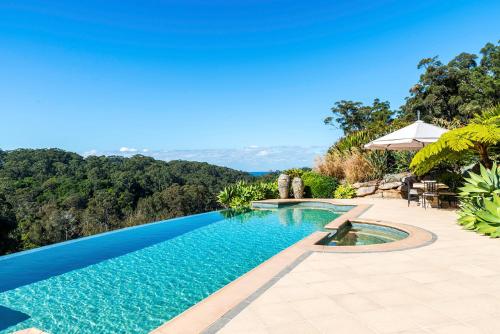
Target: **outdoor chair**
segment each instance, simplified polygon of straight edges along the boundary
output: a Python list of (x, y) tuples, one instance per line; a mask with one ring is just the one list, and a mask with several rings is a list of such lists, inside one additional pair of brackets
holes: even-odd
[(437, 181), (434, 180), (430, 181), (423, 181), (424, 187), (424, 191), (422, 194), (423, 206), (425, 210), (427, 207), (427, 203), (428, 199), (436, 198), (437, 199), (438, 209), (440, 206), (439, 197), (439, 193), (437, 183)]
[(413, 178), (411, 177), (406, 177), (404, 181), (407, 191), (408, 208), (410, 205), (410, 201), (411, 203), (412, 197), (417, 199), (417, 204), (421, 203), (420, 202), (420, 196), (418, 190), (419, 189), (413, 188)]

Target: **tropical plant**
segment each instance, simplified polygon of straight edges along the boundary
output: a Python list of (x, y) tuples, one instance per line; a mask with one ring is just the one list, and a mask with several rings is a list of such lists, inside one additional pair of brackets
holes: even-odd
[(416, 153), (413, 151), (390, 151), (391, 164), (388, 166), (391, 173), (393, 173), (408, 172), (411, 161)]
[(368, 162), (370, 167), (367, 169), (366, 174), (365, 180), (370, 179), (381, 179), (384, 175), (390, 171), (390, 165), (389, 161), (391, 153), (388, 151), (374, 150), (376, 151), (369, 151), (364, 154), (364, 159)]
[(282, 172), (283, 173), (289, 176), (291, 180), (296, 177), (301, 177), (306, 171), (305, 169), (295, 168), (291, 168), (293, 169), (289, 169)]
[(373, 140), (377, 136), (371, 128), (367, 128), (362, 130), (352, 132), (342, 137), (329, 148), (328, 153), (331, 154), (345, 154), (350, 152), (354, 149), (362, 149), (364, 145)]
[(319, 198), (331, 198), (338, 184), (337, 179), (314, 172), (306, 172), (302, 175), (302, 179), (304, 183), (304, 188), (306, 197)]
[(356, 190), (348, 183), (344, 184), (340, 184), (335, 190), (334, 194), (334, 198), (339, 199), (348, 199), (352, 198), (356, 196)]
[(485, 110), (480, 114), (475, 116), (467, 126), (448, 131), (441, 136), (437, 142), (430, 144), (419, 151), (413, 159), (410, 166), (416, 175), (422, 175), (443, 162), (453, 162), (462, 160), (468, 156), (478, 157), (480, 162), (488, 168), (492, 166), (492, 156), (498, 155), (498, 146), (500, 142), (500, 105), (496, 106)]
[(249, 184), (244, 181), (240, 181), (226, 187), (217, 195), (217, 201), (226, 208), (240, 209), (250, 207), (252, 201), (274, 198), (276, 198), (278, 194), (278, 190), (277, 183), (275, 182)]
[(480, 175), (470, 172), (469, 178), (465, 178), (465, 185), (460, 190), (460, 209), (458, 222), (466, 228), (494, 237), (500, 237), (500, 168), (495, 162), (491, 169), (487, 169), (480, 165)]

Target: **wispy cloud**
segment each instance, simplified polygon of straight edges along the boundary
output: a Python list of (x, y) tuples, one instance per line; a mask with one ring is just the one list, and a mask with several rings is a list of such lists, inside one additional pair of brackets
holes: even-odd
[(134, 153), (138, 151), (136, 148), (122, 147), (119, 150), (119, 152), (126, 153)]
[(248, 147), (236, 149), (208, 149), (186, 150), (162, 150), (140, 149), (125, 147), (115, 150), (103, 151), (91, 150), (84, 153), (84, 156), (93, 155), (116, 155), (131, 156), (138, 153), (148, 156), (167, 161), (180, 159), (183, 160), (200, 161), (247, 171), (252, 171), (281, 170), (293, 167), (305, 167), (312, 166), (316, 157), (323, 154), (327, 149), (327, 147), (314, 146), (310, 147), (292, 146), (279, 146), (261, 147), (254, 145)]

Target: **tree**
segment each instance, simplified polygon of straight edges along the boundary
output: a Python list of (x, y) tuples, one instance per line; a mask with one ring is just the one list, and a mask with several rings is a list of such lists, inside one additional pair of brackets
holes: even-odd
[(427, 172), (442, 162), (453, 162), (465, 159), (468, 156), (477, 157), (482, 164), (487, 168), (492, 168), (492, 157), (497, 157), (500, 140), (500, 105), (487, 109), (480, 114), (475, 116), (467, 126), (451, 130), (443, 134), (437, 142), (428, 145), (419, 151), (414, 157), (409, 167), (418, 175), (421, 175)]
[(9, 252), (15, 249), (16, 245), (16, 241), (13, 235), (13, 232), (16, 227), (16, 221), (14, 213), (10, 204), (6, 200), (5, 196), (2, 194), (0, 194), (0, 254), (4, 254)]
[(329, 125), (338, 126), (344, 131), (344, 135), (350, 133), (379, 125), (388, 123), (391, 119), (394, 113), (390, 108), (389, 102), (385, 101), (381, 101), (375, 98), (373, 104), (370, 106), (363, 105), (362, 102), (356, 102), (343, 100), (336, 102), (334, 107), (330, 108), (334, 116), (325, 117), (324, 123)]
[(462, 53), (451, 60), (448, 64), (444, 64), (436, 57), (422, 59), (418, 65), (418, 69), (424, 70), (418, 83), (410, 89), (410, 94), (402, 108), (401, 117), (413, 120), (419, 111), (423, 120), (430, 122), (434, 118), (442, 118), (448, 121), (457, 120), (464, 124), (476, 114), (482, 110), (500, 103), (500, 45), (488, 44), (480, 50), (482, 56), (478, 65), (478, 56), (474, 54)]
[(223, 187), (240, 179), (248, 181), (255, 179), (247, 173), (199, 162), (179, 161), (165, 162), (138, 155), (128, 158), (113, 156), (92, 156), (85, 159), (77, 154), (57, 149), (44, 149), (40, 150), (20, 149), (12, 151), (0, 151), (0, 254), (8, 253), (132, 225), (140, 224), (162, 219), (214, 210), (220, 208), (216, 201), (216, 195)]

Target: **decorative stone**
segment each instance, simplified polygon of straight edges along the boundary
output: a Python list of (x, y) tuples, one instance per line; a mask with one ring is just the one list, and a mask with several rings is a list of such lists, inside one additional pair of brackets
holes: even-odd
[(375, 193), (375, 192), (377, 188), (374, 184), (373, 186), (363, 186), (357, 189), (356, 194), (357, 197), (363, 197)]
[(383, 198), (383, 193), (381, 192), (377, 192), (369, 195), (364, 196), (364, 198)]
[(294, 177), (294, 178), (292, 181), (292, 188), (294, 196), (295, 199), (299, 199), (303, 198), (304, 192), (304, 185), (303, 180), (299, 177)]
[(401, 192), (396, 190), (386, 190), (385, 192), (384, 190), (382, 194), (384, 198), (394, 198), (398, 199), (403, 198), (403, 196)]
[(353, 184), (353, 188), (357, 189), (363, 187), (377, 186), (379, 182), (378, 180), (371, 180), (373, 181), (363, 182), (358, 182)]
[(278, 178), (278, 187), (279, 195), (281, 199), (287, 199), (289, 194), (290, 177), (286, 174), (280, 174), (280, 175)]
[(412, 175), (411, 173), (407, 172), (401, 172), (403, 173), (387, 174), (385, 175), (383, 179), (385, 183), (397, 182), (401, 182), (404, 178)]
[(382, 190), (394, 189), (399, 187), (400, 185), (401, 187), (401, 182), (391, 182), (387, 183), (382, 183), (377, 187)]

